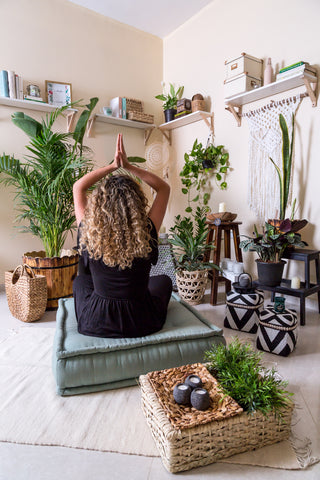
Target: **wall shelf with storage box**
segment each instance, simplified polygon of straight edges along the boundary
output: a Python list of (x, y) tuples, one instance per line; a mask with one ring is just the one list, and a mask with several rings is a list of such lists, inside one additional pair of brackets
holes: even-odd
[(306, 92), (300, 96), (309, 96), (313, 107), (317, 106), (316, 90), (318, 81), (317, 76), (305, 73), (299, 73), (297, 75), (287, 78), (272, 83), (225, 99), (226, 110), (230, 111), (235, 118), (239, 127), (241, 123), (242, 105), (254, 102), (270, 96), (291, 90), (305, 85)]
[(213, 121), (213, 113), (202, 111), (197, 111), (190, 114), (184, 116), (180, 118), (162, 124), (158, 127), (171, 146), (171, 130), (196, 122), (203, 120), (206, 124), (213, 135), (214, 130)]
[[(0, 105), (12, 107), (16, 107), (20, 109), (27, 109), (45, 112), (50, 112), (54, 111), (57, 107), (46, 103), (26, 100), (18, 99), (14, 99), (6, 97), (0, 97)], [(67, 124), (67, 131), (70, 133), (73, 120), (75, 115), (79, 110), (76, 109), (70, 108), (66, 110)]]
[(127, 127), (131, 128), (142, 129), (144, 130), (144, 144), (146, 144), (150, 136), (156, 125), (148, 123), (131, 120), (115, 117), (109, 116), (102, 114), (96, 114), (89, 120), (88, 125), (88, 131), (87, 133), (90, 138), (94, 122), (99, 122), (116, 125), (123, 127)]

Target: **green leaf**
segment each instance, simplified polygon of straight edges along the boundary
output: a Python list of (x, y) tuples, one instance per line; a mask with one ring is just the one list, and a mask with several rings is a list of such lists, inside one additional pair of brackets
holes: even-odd
[(162, 101), (166, 101), (166, 97), (162, 94), (155, 96), (155, 98), (161, 100)]
[(186, 208), (185, 211), (185, 212), (190, 213), (192, 212), (192, 208), (190, 206)]
[(203, 199), (204, 206), (205, 205), (207, 205), (210, 197), (209, 193), (205, 193)]
[(188, 194), (188, 190), (186, 188), (182, 188), (182, 193), (184, 194)]
[(227, 182), (223, 182), (220, 184), (220, 188), (223, 190), (225, 190), (227, 187)]
[(216, 173), (216, 178), (219, 182), (222, 178), (222, 176), (218, 173)]
[(146, 161), (146, 159), (138, 156), (131, 156), (127, 157), (129, 162), (132, 163), (145, 163)]

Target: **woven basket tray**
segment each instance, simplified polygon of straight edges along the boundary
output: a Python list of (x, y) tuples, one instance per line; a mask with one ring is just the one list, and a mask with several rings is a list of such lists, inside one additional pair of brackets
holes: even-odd
[(220, 222), (233, 222), (236, 218), (237, 216), (238, 215), (230, 212), (223, 212), (221, 213), (210, 213), (206, 215), (207, 219), (209, 222), (213, 222), (214, 220), (219, 219), (222, 221)]
[(131, 120), (136, 121), (153, 124), (154, 122), (154, 115), (149, 114), (141, 112), (128, 111), (128, 119)]
[(142, 409), (162, 459), (163, 464), (168, 471), (174, 473), (210, 464), (239, 453), (257, 449), (289, 438), (293, 403), (284, 409), (280, 418), (271, 413), (265, 416), (257, 411), (253, 414), (242, 413), (219, 421), (213, 421), (183, 429), (173, 427), (164, 408), (160, 402), (159, 398), (151, 382), (150, 374), (139, 377), (140, 382), (142, 403)]
[[(223, 398), (223, 395), (219, 389), (217, 380), (212, 376), (204, 365), (199, 363), (160, 371), (151, 372), (147, 375), (160, 403), (174, 428), (183, 429), (207, 423), (216, 420), (220, 420), (242, 413), (243, 409), (230, 397)], [(210, 408), (204, 411), (200, 411), (190, 406), (180, 405), (176, 403), (173, 397), (173, 388), (178, 383), (183, 383), (188, 376), (193, 374), (200, 377), (203, 384), (203, 388), (207, 389), (210, 396)]]

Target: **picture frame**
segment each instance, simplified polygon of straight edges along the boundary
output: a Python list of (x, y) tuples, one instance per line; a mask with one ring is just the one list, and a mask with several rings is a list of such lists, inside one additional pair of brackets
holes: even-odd
[(71, 104), (72, 98), (72, 87), (71, 83), (53, 81), (45, 80), (45, 87), (47, 99), (47, 103), (54, 106), (59, 107), (66, 105)]

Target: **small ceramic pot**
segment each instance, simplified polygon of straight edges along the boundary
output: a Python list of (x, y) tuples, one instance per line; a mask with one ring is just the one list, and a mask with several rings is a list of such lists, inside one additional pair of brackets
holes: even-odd
[(198, 410), (205, 410), (209, 408), (210, 404), (210, 398), (209, 394), (207, 390), (202, 388), (197, 388), (192, 391), (190, 399), (191, 401), (191, 405)]
[(200, 388), (202, 387), (202, 381), (199, 376), (192, 374), (186, 378), (184, 384), (190, 386), (191, 389)]
[(173, 396), (176, 403), (183, 405), (189, 405), (190, 403), (191, 387), (183, 383), (179, 383), (174, 387), (173, 392)]

